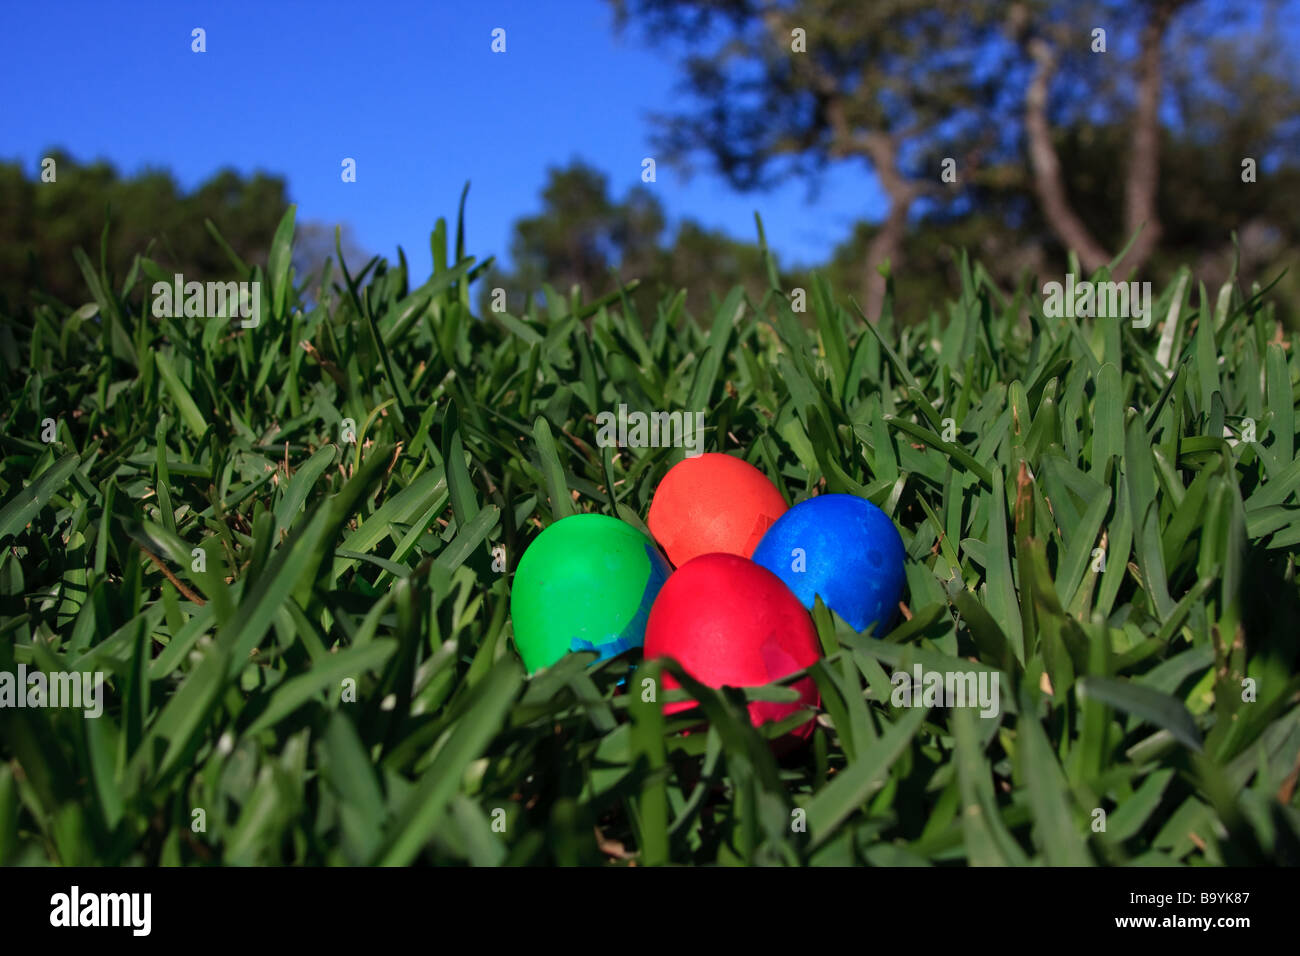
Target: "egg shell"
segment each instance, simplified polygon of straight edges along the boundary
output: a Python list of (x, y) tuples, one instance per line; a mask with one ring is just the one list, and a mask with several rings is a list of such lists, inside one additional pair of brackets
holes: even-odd
[(765, 532), (788, 508), (779, 490), (760, 470), (742, 459), (722, 453), (707, 453), (696, 457), (684, 459), (669, 470), (655, 490), (648, 514), (647, 526), (674, 566), (680, 567), (697, 556), (710, 553), (728, 553), (749, 558)]
[(813, 608), (815, 595), (820, 595), (824, 603), (860, 633), (875, 623), (875, 636), (882, 636), (893, 620), (904, 587), (904, 545), (895, 524), (880, 508), (863, 498), (846, 494), (825, 494), (797, 503), (771, 527), (755, 551), (752, 559), (781, 578), (807, 609)]
[(570, 651), (595, 650), (601, 660), (642, 645), (647, 620), (653, 601), (671, 569), (647, 536), (629, 524), (603, 514), (577, 514), (562, 519), (547, 527), (527, 548), (516, 569), (511, 590), (511, 614), (516, 646), (529, 673), (551, 666)]
[[(688, 674), (709, 687), (749, 687), (770, 683), (817, 662), (822, 653), (810, 616), (779, 578), (750, 560), (731, 554), (714, 553), (694, 558), (673, 572), (654, 603), (646, 630), (645, 658), (674, 657)], [(749, 703), (750, 720), (756, 725), (783, 719), (805, 705), (817, 705), (819, 698), (813, 679), (805, 677), (791, 685), (800, 695), (799, 703), (756, 701)], [(672, 714), (696, 706), (692, 700), (665, 704), (665, 713)], [(813, 731), (814, 721), (808, 721), (790, 733), (793, 738), (806, 739)], [(662, 685), (669, 690), (680, 687), (680, 683), (665, 671)]]

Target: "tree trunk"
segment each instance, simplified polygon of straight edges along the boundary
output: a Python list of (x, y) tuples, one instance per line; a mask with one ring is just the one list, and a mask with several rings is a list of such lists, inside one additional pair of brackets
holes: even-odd
[(1125, 224), (1129, 238), (1141, 230), (1116, 272), (1141, 269), (1156, 247), (1162, 232), (1157, 207), (1159, 176), (1160, 125), (1159, 110), (1162, 94), (1163, 68), (1162, 45), (1171, 17), (1184, 0), (1163, 0), (1153, 8), (1141, 31), (1137, 81), (1138, 91), (1132, 138), (1133, 148), (1126, 184)]
[(889, 134), (874, 132), (863, 135), (861, 140), (863, 147), (890, 202), (887, 214), (879, 230), (869, 243), (866, 264), (864, 311), (869, 322), (878, 322), (882, 313), (887, 281), (878, 271), (879, 266), (889, 259), (891, 272), (896, 272), (901, 264), (901, 251), (906, 232), (908, 215), (913, 201), (923, 192), (924, 187), (907, 179), (898, 168), (898, 140)]
[(868, 245), (864, 289), (864, 311), (869, 321), (878, 322), (881, 318), (886, 290), (886, 279), (879, 271), (879, 266), (889, 260), (891, 273), (896, 273), (901, 264), (902, 243), (906, 233), (907, 219), (911, 203), (910, 197), (891, 201), (889, 211), (879, 230)]
[(1029, 50), (1036, 63), (1036, 69), (1026, 94), (1026, 131), (1036, 190), (1048, 225), (1067, 248), (1076, 252), (1084, 269), (1090, 274), (1109, 262), (1110, 256), (1071, 207), (1065, 189), (1061, 168), (1052, 137), (1047, 111), (1048, 92), (1051, 78), (1055, 70), (1055, 57), (1047, 42), (1036, 38), (1029, 43)]
[[(1155, 249), (1162, 233), (1157, 207), (1159, 180), (1160, 125), (1159, 111), (1163, 82), (1162, 46), (1172, 17), (1188, 0), (1158, 0), (1148, 6), (1149, 15), (1141, 30), (1137, 70), (1137, 99), (1132, 125), (1132, 153), (1125, 180), (1125, 241), (1138, 234), (1128, 251), (1116, 267), (1116, 275), (1141, 269)], [(1112, 256), (1088, 229), (1069, 203), (1057, 154), (1052, 140), (1047, 105), (1050, 81), (1055, 69), (1055, 56), (1049, 43), (1037, 36), (1025, 44), (1037, 66), (1026, 94), (1026, 131), (1036, 190), (1048, 225), (1067, 248), (1077, 252), (1082, 267), (1090, 273), (1110, 263)], [(1026, 15), (1021, 7), (1013, 29), (1023, 31)]]

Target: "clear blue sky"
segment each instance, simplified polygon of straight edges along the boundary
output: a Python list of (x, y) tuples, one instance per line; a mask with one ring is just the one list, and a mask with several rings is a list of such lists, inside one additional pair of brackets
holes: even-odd
[[(645, 45), (634, 33), (615, 35), (610, 7), (600, 0), (491, 2), (434, 0), (370, 3), (293, 0), (170, 2), (79, 0), (55, 3), (6, 3), (0, 41), (0, 71), (6, 90), (0, 158), (19, 161), (33, 175), (48, 148), (65, 147), (79, 161), (107, 159), (128, 175), (148, 165), (168, 167), (187, 190), (223, 166), (284, 175), (301, 219), (350, 224), (361, 247), (393, 258), (400, 243), (418, 276), (430, 268), (428, 234), (440, 214), (452, 223), (463, 182), (473, 181), (467, 209), (468, 253), (506, 257), (511, 222), (537, 210), (546, 168), (580, 156), (605, 172), (616, 197), (640, 180), (642, 158), (651, 154), (649, 112), (671, 109), (677, 73), (675, 59)], [(821, 261), (859, 218), (879, 216), (883, 197), (863, 166), (832, 169), (815, 204), (799, 182), (769, 193), (737, 194), (711, 173), (687, 180), (661, 162), (655, 189), (674, 225), (685, 215), (743, 238), (754, 238), (752, 213), (757, 208), (783, 265)], [(342, 158), (357, 159), (358, 183), (340, 182)], [(207, 30), (207, 53), (190, 52), (192, 28)], [(507, 29), (507, 53), (491, 53), (491, 30)]]

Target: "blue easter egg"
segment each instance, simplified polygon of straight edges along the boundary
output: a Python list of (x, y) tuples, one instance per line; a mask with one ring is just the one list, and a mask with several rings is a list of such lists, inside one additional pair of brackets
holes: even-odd
[(809, 610), (814, 606), (816, 596), (860, 633), (875, 623), (875, 636), (882, 636), (894, 617), (904, 584), (904, 544), (892, 520), (879, 508), (866, 499), (847, 494), (824, 494), (790, 507), (765, 533), (751, 559), (776, 574)]

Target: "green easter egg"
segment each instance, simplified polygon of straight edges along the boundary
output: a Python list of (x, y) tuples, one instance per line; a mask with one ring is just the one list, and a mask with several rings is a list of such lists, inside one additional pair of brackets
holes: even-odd
[(515, 643), (529, 673), (551, 666), (570, 651), (595, 650), (602, 660), (643, 644), (645, 627), (651, 606), (670, 569), (649, 538), (627, 523), (605, 515), (581, 514), (567, 517), (546, 528), (527, 548), (516, 569), (511, 591), (511, 611)]

